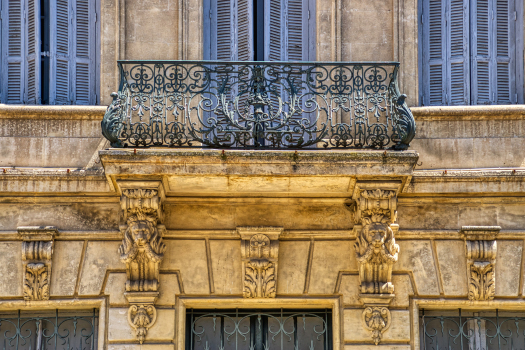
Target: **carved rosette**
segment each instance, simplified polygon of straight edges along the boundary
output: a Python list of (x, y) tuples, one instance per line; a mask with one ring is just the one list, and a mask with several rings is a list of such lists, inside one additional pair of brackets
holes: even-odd
[(501, 228), (498, 226), (463, 226), (460, 232), (464, 237), (466, 245), (467, 266), (468, 276), (468, 299), (472, 301), (482, 301), (493, 300), (495, 295), (495, 266), (497, 250), (497, 243), (495, 239)]
[(395, 242), (395, 234), (398, 229), (398, 225), (394, 224), (396, 217), (397, 198), (395, 190), (376, 189), (372, 190), (357, 188), (355, 221), (356, 241), (355, 245), (356, 255), (359, 267), (360, 293), (365, 294), (391, 294), (395, 291), (392, 282), (392, 266), (398, 259), (399, 246)]
[(383, 334), (390, 326), (391, 322), (391, 314), (388, 308), (384, 306), (370, 306), (366, 307), (362, 315), (362, 320), (364, 325), (366, 329), (370, 331), (372, 335), (372, 339), (377, 346), (380, 342)]
[(154, 303), (159, 293), (159, 267), (164, 255), (166, 247), (162, 241), (162, 238), (165, 228), (160, 222), (162, 218), (162, 199), (157, 188), (130, 188), (122, 190), (121, 202), (122, 216), (124, 224), (120, 227), (123, 237), (122, 243), (118, 251), (121, 259), (126, 265), (127, 282), (125, 287), (126, 291), (125, 295), (131, 305), (128, 311), (128, 321), (135, 331), (137, 338), (142, 345), (144, 341), (148, 330), (156, 321), (156, 311)]
[(49, 300), (52, 259), (54, 238), (57, 231), (56, 227), (47, 226), (49, 227), (18, 227), (18, 233), (23, 241), (22, 245), (23, 277), (23, 294), (26, 301)]
[(261, 227), (245, 227), (237, 229), (241, 237), (241, 255), (243, 267), (243, 296), (246, 298), (274, 298), (276, 294), (278, 252), (279, 244), (278, 238), (282, 231), (282, 228)]

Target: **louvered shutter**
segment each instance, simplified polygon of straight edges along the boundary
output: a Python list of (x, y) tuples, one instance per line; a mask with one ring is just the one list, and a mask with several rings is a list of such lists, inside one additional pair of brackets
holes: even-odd
[(82, 105), (95, 104), (95, 69), (94, 64), (95, 26), (96, 13), (95, 12), (95, 1), (91, 0), (76, 0), (74, 10), (74, 22), (75, 26), (73, 42), (73, 68), (72, 93), (75, 104)]
[(490, 0), (479, 0), (471, 7), (471, 23), (473, 35), (472, 42), (472, 104), (487, 104), (491, 103), (491, 98), (493, 94), (491, 84), (491, 61), (493, 42), (492, 28), (493, 18), (493, 7)]
[(24, 102), (25, 68), (26, 64), (25, 57), (25, 51), (26, 47), (24, 38), (25, 36), (25, 29), (24, 13), (26, 8), (24, 0), (9, 0), (3, 1), (2, 22), (3, 41), (2, 46), (2, 59), (3, 63), (2, 68), (3, 73), (2, 80), (2, 103), (8, 103), (19, 104)]
[(71, 85), (72, 78), (71, 69), (72, 71), (71, 53), (73, 46), (73, 31), (71, 18), (73, 18), (73, 10), (71, 0), (55, 0), (55, 11), (51, 11), (54, 16), (52, 23), (52, 36), (51, 55), (51, 62), (52, 66), (51, 71), (52, 82), (50, 88), (50, 103), (60, 105), (71, 104), (73, 100), (72, 97)]
[(462, 105), (469, 104), (470, 91), (469, 90), (469, 51), (468, 44), (469, 40), (468, 9), (468, 0), (450, 0), (447, 15), (447, 70), (448, 76), (445, 94), (445, 100), (448, 105)]
[(509, 0), (495, 0), (495, 9), (496, 13), (495, 18), (495, 28), (494, 32), (495, 36), (495, 66), (496, 82), (495, 86), (496, 90), (494, 94), (495, 103), (502, 104), (517, 103), (515, 96), (516, 92), (515, 69), (515, 50), (516, 46), (515, 33), (516, 17), (515, 19), (513, 1)]
[(26, 3), (26, 23), (25, 27), (26, 31), (26, 43), (27, 47), (26, 52), (26, 65), (27, 69), (25, 77), (26, 77), (26, 88), (24, 101), (28, 104), (41, 104), (40, 87), (40, 65), (41, 61), (40, 48), (40, 1), (28, 0)]
[(424, 95), (422, 100), (424, 105), (443, 105), (445, 102), (445, 89), (444, 85), (446, 69), (446, 50), (445, 29), (445, 6), (446, 2), (441, 0), (429, 0), (424, 2), (423, 15), (423, 31), (424, 35), (423, 42), (423, 61), (424, 66), (423, 73), (423, 85)]

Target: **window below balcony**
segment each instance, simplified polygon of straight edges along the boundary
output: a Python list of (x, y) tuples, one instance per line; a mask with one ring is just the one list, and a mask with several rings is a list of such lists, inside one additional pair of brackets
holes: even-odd
[(24, 311), (0, 312), (0, 345), (2, 349), (11, 350), (17, 350), (72, 349), (77, 349), (92, 350), (97, 349), (98, 314), (96, 309), (90, 310), (54, 310), (40, 311), (30, 310)]
[(14, 104), (88, 105), (97, 103), (96, 58), (96, 1), (92, 0), (0, 0), (2, 7), (2, 31), (0, 89), (0, 102)]
[(523, 103), (523, 0), (427, 0), (422, 2), (422, 12), (420, 18), (421, 40), (420, 49), (422, 61), (422, 72), (420, 81), (421, 105), (467, 105)]
[(263, 310), (236, 309), (230, 310), (204, 310), (188, 309), (186, 324), (186, 350), (296, 350), (300, 349), (309, 350), (332, 350), (332, 339), (331, 310), (285, 310), (281, 309)]
[(420, 350), (437, 350), (441, 349), (456, 350), (506, 350), (523, 349), (525, 345), (525, 313), (504, 311), (499, 310), (474, 312), (458, 309), (460, 310), (442, 310), (438, 311), (422, 310), (420, 314)]

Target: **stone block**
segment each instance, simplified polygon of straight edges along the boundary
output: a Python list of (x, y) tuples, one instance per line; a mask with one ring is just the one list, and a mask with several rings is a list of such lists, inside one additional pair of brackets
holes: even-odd
[[(371, 341), (371, 333), (364, 326), (362, 322), (362, 313), (364, 309), (345, 309), (343, 313), (344, 319), (344, 340), (353, 342), (362, 341)], [(382, 342), (396, 341), (397, 342), (403, 341), (410, 342), (410, 328), (411, 324), (410, 319), (410, 314), (408, 310), (390, 310), (392, 319), (390, 327), (383, 333)]]
[(308, 294), (333, 294), (338, 276), (340, 271), (345, 270), (357, 270), (357, 264), (354, 247), (354, 241), (315, 241), (312, 263), (310, 280)]
[(310, 242), (306, 241), (283, 241), (279, 243), (279, 262), (277, 278), (277, 293), (280, 295), (292, 294), (293, 295), (303, 294), (305, 285), (306, 273), (307, 265), (309, 257), (309, 252)]
[(427, 295), (430, 296), (440, 294), (437, 277), (437, 273), (430, 241), (420, 241), (412, 240), (402, 241), (398, 240), (397, 242), (400, 246), (399, 259), (397, 264), (394, 264), (394, 271), (412, 271), (414, 276), (416, 286), (418, 295), (423, 296)]
[[(355, 306), (361, 306), (362, 304), (359, 299), (360, 289), (359, 275), (357, 273), (353, 275), (343, 275), (341, 279), (340, 292), (343, 296), (343, 301), (344, 305)], [(397, 286), (395, 286), (396, 292), (397, 294)]]
[[(135, 339), (134, 331), (129, 324), (127, 315), (128, 311), (128, 308), (109, 308), (108, 329), (108, 341), (127, 341)], [(146, 342), (151, 341), (170, 341), (174, 339), (175, 329), (175, 310), (171, 309), (161, 309), (157, 308), (157, 318), (154, 325), (149, 329), (146, 338)]]
[(241, 248), (239, 240), (210, 240), (209, 242), (211, 255), (211, 262), (214, 282), (215, 294), (220, 295), (242, 294), (242, 279)]
[(174, 350), (175, 348), (175, 344), (149, 344), (146, 343), (142, 344), (109, 344), (108, 346), (108, 350)]
[(178, 275), (175, 273), (160, 273), (160, 278), (159, 296), (157, 300), (156, 305), (170, 305), (170, 306), (175, 304), (175, 296), (180, 294), (180, 290), (179, 286)]
[(120, 256), (118, 253), (118, 248), (122, 242), (100, 241), (90, 241), (88, 243), (82, 268), (79, 292), (80, 295), (99, 295), (101, 292), (102, 285), (107, 269), (125, 269), (125, 264), (120, 261)]
[(120, 306), (129, 304), (124, 295), (125, 291), (125, 285), (127, 278), (126, 273), (120, 272), (114, 272), (109, 274), (104, 293), (109, 296), (109, 305), (115, 305)]
[(161, 269), (180, 270), (183, 287), (185, 294), (210, 294), (205, 240), (164, 240), (167, 248), (164, 254), (164, 258), (161, 264)]
[(410, 302), (409, 297), (415, 294), (412, 286), (412, 282), (409, 274), (405, 274), (401, 275), (392, 275), (392, 281), (394, 285), (395, 289), (395, 296), (391, 302), (390, 306), (395, 307), (409, 307)]
[(22, 245), (20, 241), (15, 242), (0, 242), (0, 276), (2, 276), (2, 283), (0, 283), (0, 297), (18, 297), (22, 296), (23, 275), (22, 254)]
[(517, 296), (519, 291), (519, 277), (522, 273), (522, 261), (523, 241), (519, 240), (514, 241), (506, 240), (497, 240), (497, 251), (495, 273), (496, 288), (495, 293), (496, 297), (505, 296)]
[(54, 244), (54, 249), (52, 263), (52, 271), (51, 278), (50, 295), (55, 296), (70, 296), (74, 294), (79, 271), (84, 241), (56, 241)]
[(465, 244), (464, 240), (435, 240), (437, 257), (440, 268), (441, 276), (443, 284), (443, 289), (445, 296), (463, 296), (467, 295), (468, 289)]

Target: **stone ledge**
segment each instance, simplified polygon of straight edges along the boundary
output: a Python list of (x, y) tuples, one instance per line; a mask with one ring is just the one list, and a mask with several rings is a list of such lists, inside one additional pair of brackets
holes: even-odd
[(453, 106), (431, 107), (412, 107), (410, 108), (416, 121), (421, 120), (473, 120), (502, 119), (521, 119), (525, 118), (525, 105), (495, 105), (487, 106)]
[(108, 106), (59, 106), (25, 105), (12, 105), (0, 104), (0, 119), (36, 119), (40, 120), (44, 119), (51, 120), (76, 120), (80, 119), (97, 120), (102, 120)]

